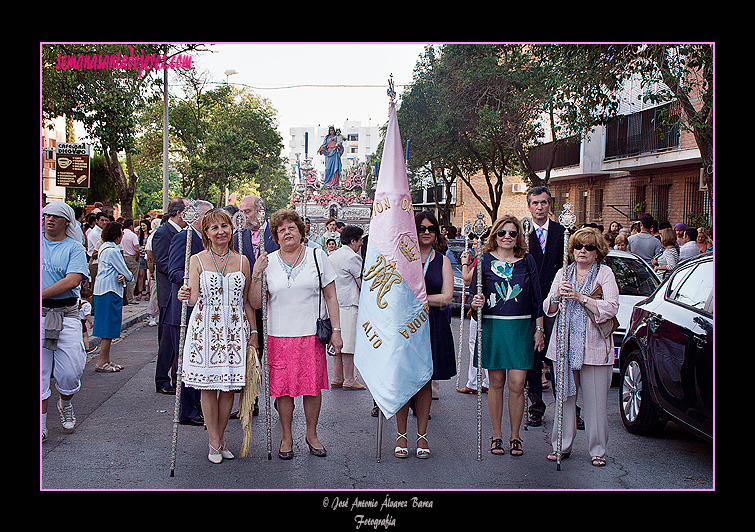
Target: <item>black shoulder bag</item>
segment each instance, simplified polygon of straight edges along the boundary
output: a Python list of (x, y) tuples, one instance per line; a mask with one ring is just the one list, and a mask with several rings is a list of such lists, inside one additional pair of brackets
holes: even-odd
[(330, 318), (321, 319), (321, 310), (322, 288), (319, 265), (317, 261), (317, 249), (313, 249), (313, 254), (318, 275), (319, 291), (318, 318), (316, 322), (316, 335), (318, 340), (323, 344), (328, 344), (332, 334), (332, 327)]

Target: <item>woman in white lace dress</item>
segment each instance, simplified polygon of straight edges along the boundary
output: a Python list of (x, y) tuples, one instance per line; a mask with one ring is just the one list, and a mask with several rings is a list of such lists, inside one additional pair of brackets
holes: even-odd
[(223, 210), (215, 209), (206, 213), (202, 220), (202, 238), (205, 250), (189, 258), (189, 284), (178, 291), (178, 299), (194, 307), (187, 325), (182, 364), (182, 379), (185, 385), (201, 390), (202, 410), (209, 437), (209, 460), (215, 464), (234, 457), (225, 444), (224, 433), (234, 402), (234, 392), (245, 386), (247, 344), (257, 345), (257, 333), (250, 331), (249, 324), (254, 322), (252, 309), (248, 302), (250, 271), (248, 260), (233, 249), (233, 227), (231, 217)]

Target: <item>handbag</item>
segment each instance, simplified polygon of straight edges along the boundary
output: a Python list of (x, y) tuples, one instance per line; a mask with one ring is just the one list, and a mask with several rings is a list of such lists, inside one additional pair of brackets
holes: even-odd
[(315, 263), (317, 269), (319, 288), (319, 293), (318, 316), (316, 323), (316, 335), (318, 340), (323, 344), (328, 344), (332, 334), (332, 327), (330, 318), (321, 319), (321, 310), (322, 288), (319, 265), (317, 261), (317, 252), (316, 248), (313, 252)]
[[(604, 338), (609, 338), (614, 331), (618, 329), (619, 325), (618, 319), (614, 316), (611, 319), (598, 324), (594, 315), (589, 309), (585, 309), (591, 321), (599, 330)], [(602, 299), (602, 288), (599, 284), (590, 294), (590, 297), (597, 299)]]

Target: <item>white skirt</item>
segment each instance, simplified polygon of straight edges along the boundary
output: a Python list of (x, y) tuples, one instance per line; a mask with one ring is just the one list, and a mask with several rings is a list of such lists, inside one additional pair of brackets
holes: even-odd
[(341, 329), (341, 334), (344, 344), (341, 353), (353, 354), (355, 349), (355, 344), (357, 324), (358, 314), (358, 306), (354, 305), (346, 307), (339, 307), (339, 313)]

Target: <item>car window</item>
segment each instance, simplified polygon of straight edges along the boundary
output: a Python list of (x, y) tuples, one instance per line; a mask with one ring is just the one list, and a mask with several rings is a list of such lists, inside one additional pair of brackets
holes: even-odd
[(670, 293), (670, 299), (687, 306), (700, 310), (708, 310), (707, 304), (709, 300), (713, 286), (713, 265), (712, 261), (705, 261), (700, 263), (688, 274), (680, 276), (681, 280), (676, 287), (672, 285), (672, 290)]
[(604, 258), (603, 263), (609, 266), (613, 270), (619, 290), (621, 295), (648, 296), (654, 292), (659, 283), (656, 277), (651, 273), (646, 265), (640, 261), (627, 258), (609, 255)]

